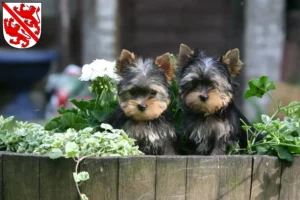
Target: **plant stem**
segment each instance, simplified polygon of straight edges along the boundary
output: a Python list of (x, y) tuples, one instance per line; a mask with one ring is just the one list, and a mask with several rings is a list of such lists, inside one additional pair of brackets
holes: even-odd
[(285, 106), (280, 108), (280, 110), (286, 109), (289, 108), (296, 106), (299, 106), (300, 104), (300, 102), (297, 102), (296, 104)]
[(104, 96), (107, 91), (105, 90), (107, 89), (103, 89), (100, 94), (101, 95), (97, 94), (97, 95), (95, 103), (94, 110), (96, 110), (96, 108), (100, 101), (103, 101)]
[(273, 142), (264, 142), (266, 143), (261, 143), (253, 145), (252, 146), (252, 147), (261, 146), (267, 144), (275, 145), (280, 146), (287, 146), (291, 147), (300, 148), (300, 146), (296, 145), (289, 144), (283, 143), (278, 143), (280, 144)]
[(100, 95), (97, 94), (96, 101), (95, 100), (94, 110), (96, 110), (96, 106), (98, 105), (100, 99)]
[(272, 100), (278, 110), (279, 106), (278, 105), (272, 96), (273, 95), (268, 94), (270, 93), (268, 91), (267, 94), (271, 100)]
[[(73, 158), (74, 160), (78, 160), (76, 162), (75, 170), (75, 173), (78, 174), (78, 170), (80, 162), (84, 160), (85, 158), (93, 156), (93, 154), (91, 155), (85, 156), (77, 159)], [(75, 181), (75, 185), (78, 193), (81, 199), (82, 194), (79, 188), (79, 184)]]

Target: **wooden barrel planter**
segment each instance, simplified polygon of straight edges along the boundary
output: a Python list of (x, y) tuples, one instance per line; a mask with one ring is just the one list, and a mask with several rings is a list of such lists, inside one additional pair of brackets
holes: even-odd
[[(90, 179), (81, 185), (82, 192), (86, 194), (90, 200), (194, 200), (212, 200), (219, 199), (238, 200), (251, 199), (255, 200), (266, 199), (296, 200), (300, 199), (300, 157), (295, 157), (292, 165), (281, 162), (276, 157), (260, 156), (138, 156), (134, 157), (114, 157), (88, 158), (80, 164), (80, 171), (89, 171)], [(72, 175), (76, 163), (71, 159), (62, 159), (52, 160), (46, 157), (0, 152), (0, 200), (79, 200)]]

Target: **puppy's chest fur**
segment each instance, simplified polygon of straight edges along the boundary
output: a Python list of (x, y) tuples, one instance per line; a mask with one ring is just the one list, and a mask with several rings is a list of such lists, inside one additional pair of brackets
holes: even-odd
[(193, 117), (187, 120), (186, 121), (186, 127), (185, 132), (188, 137), (192, 141), (198, 146), (197, 148), (197, 152), (203, 154), (207, 154), (212, 151), (212, 150), (217, 144), (218, 140), (222, 137), (230, 137), (231, 133), (233, 133), (233, 127), (227, 119), (222, 119), (218, 117), (213, 116), (210, 116), (206, 117)]
[(174, 145), (173, 143), (176, 139), (176, 136), (174, 128), (171, 123), (161, 118), (150, 121), (137, 121), (130, 119), (126, 120), (126, 121), (122, 127), (129, 136), (130, 137), (135, 139), (140, 148), (140, 150), (147, 154), (173, 154), (173, 148), (170, 147)]

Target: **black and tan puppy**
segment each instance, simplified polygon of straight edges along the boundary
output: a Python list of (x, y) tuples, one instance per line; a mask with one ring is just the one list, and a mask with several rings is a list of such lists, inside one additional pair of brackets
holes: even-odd
[(130, 137), (135, 139), (137, 144), (142, 152), (149, 155), (154, 155), (175, 154), (175, 146), (176, 138), (175, 129), (171, 119), (167, 113), (167, 108), (170, 102), (170, 81), (174, 75), (174, 64), (172, 61), (169, 52), (163, 55), (158, 57), (154, 60), (150, 59), (143, 60), (142, 58), (137, 58), (136, 55), (126, 50), (122, 50), (121, 54), (117, 62), (117, 72), (121, 78), (121, 80), (118, 85), (118, 89), (119, 109), (109, 122), (114, 128), (122, 128)]
[(202, 52), (197, 49), (192, 50), (187, 46), (181, 43), (179, 55), (177, 59), (180, 72), (179, 82), (180, 92), (180, 98), (183, 104), (184, 109), (183, 124), (183, 131), (188, 138), (192, 145), (192, 150), (195, 154), (204, 155), (221, 155), (226, 153), (227, 149), (237, 140), (241, 148), (247, 147), (247, 134), (242, 129), (240, 119), (241, 118), (248, 123), (245, 118), (235, 105), (233, 101), (234, 87), (233, 78), (238, 75), (243, 63), (241, 61), (239, 57), (239, 49), (234, 49), (229, 51), (224, 55), (218, 58), (214, 58), (207, 56)]

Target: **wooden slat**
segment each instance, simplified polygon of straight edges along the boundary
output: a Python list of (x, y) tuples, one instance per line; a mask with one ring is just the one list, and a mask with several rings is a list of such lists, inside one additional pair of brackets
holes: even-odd
[(0, 151), (0, 200), (3, 200), (3, 187), (2, 180), (3, 182), (2, 174), (3, 176), (2, 169), (2, 154)]
[(254, 156), (253, 159), (252, 185), (251, 198), (251, 199), (256, 200), (262, 200), (266, 199), (273, 200), (278, 200), (279, 196), (280, 185), (281, 165), (281, 164), (277, 157), (263, 156)]
[(147, 200), (151, 200), (155, 199), (155, 179), (156, 161), (156, 157), (152, 156), (138, 156), (134, 157), (121, 157), (119, 160), (119, 200), (136, 200), (140, 199)]
[(79, 196), (76, 189), (73, 177), (73, 173), (75, 170), (75, 162), (71, 159), (57, 159), (53, 160), (45, 157), (41, 157), (40, 160), (40, 200), (78, 200)]
[(186, 200), (198, 200), (201, 196), (201, 200), (220, 199), (236, 200), (245, 199), (249, 199), (250, 195), (252, 158), (251, 157), (235, 156), (231, 157), (225, 156), (219, 156), (207, 157), (199, 156), (195, 157), (193, 156), (188, 158), (187, 173), (187, 187)]
[(2, 154), (3, 160), (2, 159), (3, 164), (3, 199), (8, 200), (39, 200), (39, 157), (25, 155), (7, 154)]
[(189, 156), (187, 163), (187, 181), (186, 196), (186, 200), (208, 200), (217, 199), (218, 172), (218, 157), (198, 156)]
[(162, 157), (157, 157), (156, 180), (156, 200), (174, 199), (179, 200), (185, 200), (186, 182), (186, 173), (187, 157), (183, 156), (164, 156)]
[(280, 200), (299, 200), (300, 198), (300, 189), (299, 191), (300, 185), (300, 157), (294, 157), (293, 163), (291, 164), (286, 163), (282, 163), (282, 167), (281, 184), (280, 196)]
[(252, 163), (252, 156), (219, 156), (219, 162), (218, 166), (219, 170), (218, 195), (217, 199), (228, 200), (245, 200), (250, 198), (251, 179)]
[(83, 161), (80, 167), (80, 171), (86, 171), (90, 174), (90, 179), (83, 183), (82, 187), (82, 192), (87, 195), (89, 199), (94, 200), (118, 200), (118, 167), (119, 165), (117, 157), (111, 157), (109, 158), (89, 158)]

